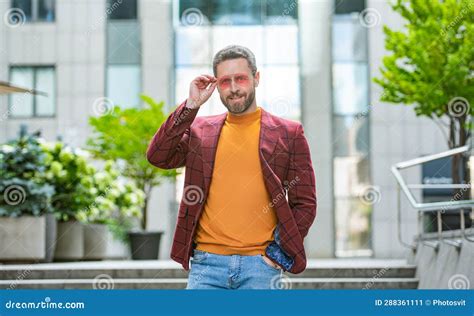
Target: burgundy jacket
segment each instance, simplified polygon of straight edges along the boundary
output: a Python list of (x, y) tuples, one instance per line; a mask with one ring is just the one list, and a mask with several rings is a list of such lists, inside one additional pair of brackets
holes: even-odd
[[(303, 241), (316, 216), (316, 184), (308, 144), (304, 134), (302, 124), (275, 116), (261, 108), (261, 125), (259, 141), (260, 160), (266, 188), (270, 195), (278, 220), (282, 250), (294, 260), (291, 269), (287, 270), (275, 260), (271, 259), (286, 271), (296, 274), (305, 270), (307, 261)], [(199, 109), (185, 108), (186, 100), (176, 108), (158, 130), (150, 142), (147, 151), (147, 160), (155, 166), (164, 169), (171, 169), (185, 166), (185, 175), (183, 197), (179, 207), (176, 227), (170, 257), (181, 264), (185, 270), (189, 271), (189, 260), (195, 245), (193, 239), (202, 210), (209, 190), (220, 131), (226, 118), (227, 112), (218, 115), (206, 116), (196, 116)]]

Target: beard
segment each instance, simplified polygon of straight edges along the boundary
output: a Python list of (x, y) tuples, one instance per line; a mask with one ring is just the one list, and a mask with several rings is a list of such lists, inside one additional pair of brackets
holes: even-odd
[[(253, 89), (247, 97), (237, 102), (233, 102), (235, 101), (228, 99), (224, 99), (221, 95), (220, 98), (222, 102), (230, 113), (235, 114), (239, 114), (244, 112), (251, 106), (254, 101), (255, 97), (255, 89)], [(234, 97), (237, 96), (246, 96), (244, 95), (240, 94), (238, 95), (234, 95)]]

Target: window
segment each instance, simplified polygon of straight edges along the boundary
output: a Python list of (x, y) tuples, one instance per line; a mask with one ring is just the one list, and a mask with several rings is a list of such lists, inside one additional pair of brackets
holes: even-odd
[(140, 106), (141, 102), (140, 98), (141, 86), (141, 31), (139, 22), (136, 20), (109, 20), (107, 24), (107, 49), (106, 82), (106, 96), (115, 104), (123, 108), (135, 107)]
[(23, 93), (11, 94), (9, 98), (9, 112), (11, 117), (47, 117), (55, 115), (55, 100), (56, 96), (55, 87), (55, 71), (54, 67), (39, 66), (35, 67), (12, 66), (10, 69), (10, 82), (15, 85), (28, 89), (33, 89), (47, 94), (47, 96), (41, 94), (33, 95), (29, 93)]
[(370, 234), (372, 206), (365, 196), (371, 188), (370, 184), (369, 117), (368, 109), (369, 85), (367, 47), (367, 30), (360, 24), (357, 12), (364, 10), (364, 1), (355, 0), (347, 1), (335, 0), (335, 13), (332, 20), (332, 85), (333, 121), (333, 183), (335, 214), (336, 246), (336, 256), (340, 257), (353, 256), (367, 256), (371, 254)]
[[(175, 44), (176, 68), (175, 103), (185, 99), (189, 88), (189, 84), (194, 77), (202, 73), (212, 74), (212, 57), (220, 49), (230, 44), (236, 43), (248, 47), (255, 54), (257, 61), (257, 67), (260, 72), (260, 84), (256, 92), (257, 104), (276, 115), (299, 121), (300, 117), (300, 70), (298, 56), (297, 0), (258, 0), (238, 1), (216, 0), (180, 0), (179, 23), (175, 23)], [(198, 115), (209, 115), (221, 113), (226, 110), (220, 99), (218, 93), (214, 93), (208, 102), (208, 106), (203, 107)]]
[(107, 15), (110, 20), (132, 20), (137, 19), (137, 0), (124, 0), (120, 1), (114, 0), (107, 0)]
[(298, 7), (297, 0), (242, 0), (238, 1), (232, 0), (179, 0), (179, 19), (181, 25), (251, 25), (274, 24), (280, 25), (285, 24), (296, 24), (297, 16)]
[(122, 108), (136, 107), (139, 102), (138, 96), (139, 97), (141, 86), (141, 82), (140, 78), (141, 74), (140, 69), (140, 65), (108, 65), (107, 70), (107, 88), (106, 95), (113, 101), (115, 105), (118, 105)]
[(365, 0), (336, 0), (334, 4), (335, 8), (335, 13), (338, 14), (346, 14), (354, 12), (362, 12), (365, 8)]
[(13, 0), (11, 4), (11, 8), (19, 9), (24, 15), (25, 20), (28, 22), (55, 22), (55, 0)]

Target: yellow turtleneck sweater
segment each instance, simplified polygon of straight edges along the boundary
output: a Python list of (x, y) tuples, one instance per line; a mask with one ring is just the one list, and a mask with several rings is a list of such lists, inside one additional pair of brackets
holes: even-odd
[(261, 114), (261, 108), (257, 107), (256, 111), (239, 116), (228, 112), (219, 138), (209, 192), (195, 235), (196, 249), (218, 254), (228, 255), (232, 254), (251, 255), (264, 254), (266, 246), (274, 239), (273, 232), (277, 223), (277, 219), (274, 209), (270, 206), (271, 198), (265, 187), (263, 174), (261, 168), (259, 152), (259, 141)]

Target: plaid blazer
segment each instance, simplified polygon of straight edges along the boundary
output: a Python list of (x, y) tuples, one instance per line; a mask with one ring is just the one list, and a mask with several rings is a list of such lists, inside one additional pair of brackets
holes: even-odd
[[(316, 182), (311, 160), (309, 147), (300, 123), (275, 116), (261, 108), (261, 126), (259, 140), (259, 154), (266, 187), (272, 199), (271, 206), (275, 209), (278, 220), (278, 249), (291, 260), (291, 265), (283, 264), (279, 255), (274, 255), (274, 244), (266, 249), (267, 255), (285, 271), (296, 274), (306, 270), (306, 256), (303, 241), (316, 216)], [(196, 116), (199, 109), (186, 108), (186, 100), (173, 111), (151, 139), (147, 151), (147, 159), (152, 165), (164, 169), (171, 169), (185, 166), (185, 175), (183, 195), (179, 209), (170, 257), (181, 264), (185, 270), (189, 271), (189, 260), (196, 245), (193, 240), (199, 219), (209, 190), (218, 140), (227, 112), (218, 115), (206, 116)]]

